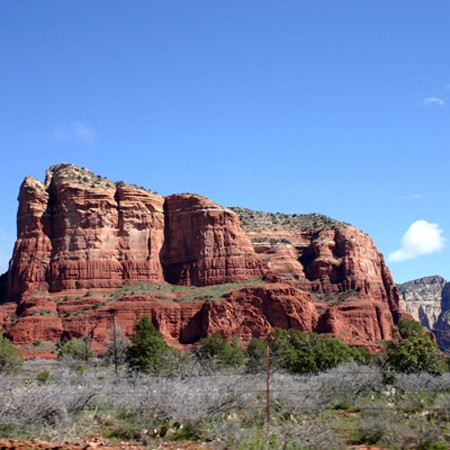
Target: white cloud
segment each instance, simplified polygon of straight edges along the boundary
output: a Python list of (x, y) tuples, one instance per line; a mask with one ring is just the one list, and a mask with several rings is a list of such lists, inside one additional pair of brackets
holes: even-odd
[(412, 224), (403, 236), (401, 240), (401, 248), (391, 253), (388, 257), (388, 261), (393, 262), (401, 262), (415, 258), (419, 256), (439, 252), (443, 248), (445, 239), (442, 235), (442, 231), (438, 224), (433, 224), (423, 220), (418, 220)]
[(405, 200), (414, 199), (423, 199), (426, 197), (422, 194), (409, 194), (411, 195), (400, 196), (399, 199), (407, 199)]
[(81, 122), (75, 122), (69, 126), (64, 128), (59, 129), (54, 132), (52, 136), (54, 140), (59, 141), (75, 141), (80, 142), (84, 144), (90, 145), (94, 144), (97, 135), (95, 131), (92, 127), (85, 123)]
[(423, 100), (423, 105), (426, 106), (442, 106), (445, 104), (444, 100), (438, 97), (428, 97)]

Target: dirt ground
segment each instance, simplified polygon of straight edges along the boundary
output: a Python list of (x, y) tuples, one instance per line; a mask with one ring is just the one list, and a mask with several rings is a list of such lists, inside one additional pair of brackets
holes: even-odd
[(88, 441), (82, 444), (56, 443), (52, 443), (35, 440), (30, 441), (24, 440), (6, 440), (2, 439), (0, 442), (0, 450), (98, 450), (147, 450), (151, 448), (155, 450), (212, 450), (212, 448), (205, 443), (189, 442), (164, 442), (154, 447), (145, 447), (127, 442), (123, 442), (113, 445), (99, 439)]

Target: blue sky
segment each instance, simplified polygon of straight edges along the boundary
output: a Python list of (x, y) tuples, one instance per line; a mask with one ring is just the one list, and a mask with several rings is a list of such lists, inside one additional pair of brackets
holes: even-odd
[(240, 206), (272, 212), (299, 213), (318, 212), (352, 224), (369, 234), (386, 257), (392, 253), (388, 264), (397, 282), (438, 273), (450, 280), (450, 213), (448, 208), (450, 131), (450, 2), (446, 1), (384, 0), (206, 1), (45, 1), (3, 0), (0, 4), (0, 145), (2, 158), (0, 236), (0, 272), (5, 271), (15, 237), (18, 186), (27, 174), (43, 180), (46, 169), (52, 164), (70, 161), (111, 179), (138, 184), (166, 195), (179, 192), (197, 192), (224, 206)]

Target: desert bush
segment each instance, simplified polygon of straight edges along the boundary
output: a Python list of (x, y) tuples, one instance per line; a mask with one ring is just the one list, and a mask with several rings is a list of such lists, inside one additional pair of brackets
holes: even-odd
[[(427, 374), (399, 374), (395, 387), (386, 388), (383, 384), (382, 370), (376, 365), (362, 366), (352, 362), (315, 374), (292, 374), (276, 368), (271, 375), (271, 425), (267, 435), (265, 424), (265, 373), (245, 373), (232, 369), (212, 370), (205, 374), (195, 355), (187, 355), (186, 364), (166, 376), (154, 372), (132, 371), (120, 367), (117, 376), (112, 366), (88, 364), (82, 377), (60, 360), (46, 366), (29, 361), (23, 375), (6, 375), (0, 378), (0, 432), (12, 434), (25, 429), (34, 436), (54, 440), (88, 434), (98, 434), (114, 439), (133, 439), (155, 449), (160, 439), (196, 439), (212, 442), (213, 448), (298, 449), (339, 449), (346, 443), (374, 444), (386, 448), (411, 448), (436, 449), (441, 445), (450, 408), (446, 387), (447, 374), (438, 377)], [(36, 375), (51, 368), (52, 383), (37, 382)], [(430, 389), (430, 393), (423, 393), (422, 388)], [(433, 407), (433, 394), (437, 398)]]
[(274, 365), (285, 369), (292, 373), (315, 373), (333, 368), (345, 363), (352, 361), (356, 361), (365, 362), (371, 360), (367, 352), (362, 349), (351, 348), (343, 342), (337, 339), (321, 336), (315, 333), (309, 333), (291, 329), (289, 330), (275, 329), (268, 338), (271, 348), (274, 361)]
[(447, 393), (442, 393), (438, 395), (437, 396), (435, 400), (435, 405), (437, 412), (438, 417), (439, 419), (447, 422), (450, 421), (450, 395), (447, 391)]
[(243, 366), (245, 359), (245, 355), (241, 347), (240, 341), (235, 337), (233, 337), (230, 343), (219, 333), (213, 333), (210, 337), (202, 339), (200, 342), (201, 346), (196, 353), (199, 359), (203, 361), (208, 361), (215, 360), (225, 367), (236, 367)]
[(413, 331), (408, 337), (404, 338), (398, 343), (390, 342), (387, 345), (387, 364), (399, 372), (412, 373), (428, 372), (433, 373), (443, 373), (446, 369), (446, 364), (439, 351), (432, 337), (428, 334), (424, 333), (420, 333)]
[(3, 336), (0, 336), (0, 372), (7, 373), (13, 373), (17, 372), (22, 368), (23, 364), (23, 359), (20, 352), (11, 342), (11, 341)]
[(266, 365), (266, 354), (267, 340), (263, 339), (252, 338), (249, 343), (247, 349), (245, 353), (246, 361), (246, 370), (250, 373), (254, 373), (264, 369)]
[(160, 373), (167, 368), (167, 362), (173, 360), (173, 356), (181, 353), (172, 347), (168, 346), (160, 332), (155, 327), (147, 316), (143, 316), (135, 325), (135, 333), (131, 340), (131, 344), (126, 350), (126, 361), (130, 369), (150, 373)]
[(397, 373), (393, 385), (397, 389), (409, 392), (424, 392), (433, 393), (445, 391), (450, 391), (450, 373), (447, 372), (440, 375), (434, 375), (427, 372), (423, 372), (419, 373)]
[(418, 335), (424, 334), (424, 329), (422, 325), (418, 322), (412, 319), (405, 318), (401, 318), (398, 323), (397, 327), (401, 337), (404, 338), (408, 338), (415, 334), (420, 334)]
[(386, 448), (397, 448), (402, 449), (413, 448), (425, 450), (435, 450), (448, 448), (444, 441), (445, 439), (438, 424), (429, 420), (422, 414), (417, 414), (405, 416), (403, 412), (396, 409), (386, 403), (382, 408), (379, 404), (377, 409), (368, 414), (363, 414), (359, 421), (359, 433), (355, 443), (360, 444), (382, 446)]
[(58, 351), (58, 358), (67, 360), (82, 361), (87, 361), (92, 358), (93, 354), (88, 344), (85, 340), (76, 338), (78, 339), (72, 339), (67, 341), (62, 344)]
[(41, 383), (45, 384), (49, 382), (53, 379), (53, 375), (52, 374), (48, 369), (45, 369), (43, 370), (37, 374), (36, 379), (38, 381)]
[(254, 425), (243, 428), (241, 423), (236, 417), (230, 417), (225, 420), (217, 422), (208, 430), (208, 438), (214, 441), (222, 444), (220, 448), (230, 448), (242, 450), (252, 449), (253, 450), (274, 450), (283, 449), (290, 450), (303, 449), (326, 450), (338, 450), (347, 448), (340, 441), (338, 436), (332, 430), (317, 419), (306, 417), (298, 423), (288, 422), (278, 425), (272, 425), (269, 429), (265, 429), (260, 425)]

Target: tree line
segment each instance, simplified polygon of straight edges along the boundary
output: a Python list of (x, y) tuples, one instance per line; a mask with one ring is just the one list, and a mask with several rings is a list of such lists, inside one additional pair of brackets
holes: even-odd
[[(418, 322), (410, 319), (401, 319), (396, 329), (398, 335), (396, 341), (385, 341), (380, 352), (373, 354), (363, 347), (352, 347), (338, 339), (319, 334), (291, 329), (275, 329), (264, 339), (252, 338), (246, 347), (234, 336), (230, 341), (217, 333), (201, 340), (195, 350), (184, 352), (168, 345), (161, 334), (146, 315), (135, 324), (134, 333), (130, 340), (126, 339), (123, 333), (118, 333), (105, 356), (106, 361), (127, 366), (131, 371), (158, 374), (168, 374), (186, 360), (193, 358), (201, 364), (213, 364), (219, 368), (237, 369), (252, 373), (264, 370), (266, 365), (267, 346), (270, 350), (272, 368), (285, 370), (293, 374), (318, 373), (351, 361), (363, 364), (376, 364), (382, 367), (387, 375), (392, 372), (414, 373), (427, 372), (438, 375), (449, 370), (449, 360), (440, 353), (432, 335), (426, 332)], [(58, 358), (77, 362), (81, 371), (82, 363), (90, 360), (94, 356), (87, 340), (73, 339), (59, 344)], [(0, 372), (12, 372), (20, 370), (23, 362), (20, 352), (7, 338), (0, 336)]]

